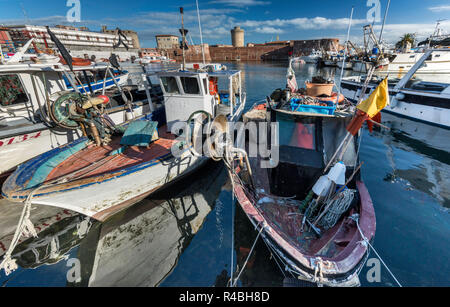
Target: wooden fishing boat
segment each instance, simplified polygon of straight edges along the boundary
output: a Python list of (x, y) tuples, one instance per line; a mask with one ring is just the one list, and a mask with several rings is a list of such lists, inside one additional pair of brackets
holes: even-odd
[[(286, 271), (286, 275), (327, 286), (359, 286), (358, 274), (363, 266), (368, 255), (368, 249), (361, 234), (369, 241), (374, 238), (376, 226), (375, 212), (369, 193), (360, 176), (357, 137), (350, 142), (339, 162), (326, 175), (326, 168), (335, 159), (333, 153), (339, 150), (339, 145), (347, 135), (346, 127), (352, 119), (353, 113), (350, 105), (342, 105), (332, 114), (313, 110), (308, 112), (292, 111), (291, 100), (282, 98), (256, 107), (244, 115), (245, 120), (277, 125), (264, 125), (259, 128), (265, 130), (268, 140), (258, 139), (258, 143), (272, 144), (270, 148), (271, 153), (270, 157), (254, 156), (235, 158), (227, 163), (230, 169), (234, 192), (242, 209), (255, 227), (281, 267)], [(318, 188), (324, 179), (330, 184), (334, 168), (341, 168), (339, 184), (333, 181), (326, 191)], [(248, 140), (246, 144), (247, 150), (253, 140)]]
[[(164, 106), (147, 115), (124, 126), (113, 125), (102, 117), (102, 105), (107, 103), (107, 97), (102, 96), (90, 98), (73, 93), (66, 96), (57, 105), (54, 114), (59, 115), (60, 123), (69, 126), (79, 125), (86, 135), (82, 138), (44, 153), (19, 166), (16, 170), (3, 184), (2, 195), (9, 200), (69, 209), (97, 219), (102, 220), (143, 198), (160, 188), (179, 179), (198, 168), (208, 160), (208, 156), (190, 153), (193, 147), (186, 142), (186, 136), (180, 134), (177, 129), (181, 127), (186, 128), (186, 122), (196, 112), (207, 114), (213, 119), (220, 114), (230, 121), (235, 121), (239, 119), (245, 104), (245, 93), (241, 93), (242, 87), (233, 81), (240, 80), (240, 71), (226, 71), (208, 73), (202, 72), (174, 71), (158, 73), (165, 100)], [(225, 87), (216, 93), (205, 87), (211, 78), (226, 77)], [(228, 104), (224, 103), (227, 96)]]
[[(227, 179), (226, 172), (222, 165), (211, 161), (200, 172), (196, 180), (178, 182), (170, 191), (162, 191), (136, 204), (102, 223), (97, 222), (85, 216), (65, 209), (43, 220), (44, 224), (35, 224), (43, 228), (38, 237), (25, 240), (18, 245), (12, 256), (23, 271), (30, 268), (38, 269), (45, 265), (49, 265), (66, 260), (69, 255), (76, 257), (83, 268), (79, 279), (74, 285), (69, 281), (66, 286), (157, 286), (171, 273), (185, 249), (200, 230), (208, 215), (215, 206), (215, 201)], [(10, 244), (0, 239), (0, 256), (3, 254), (1, 243)], [(66, 271), (60, 271), (61, 276), (65, 276)]]
[[(128, 71), (114, 69), (108, 64), (94, 64), (86, 66), (74, 66), (72, 71), (65, 65), (61, 65), (59, 57), (55, 63), (36, 63), (27, 61), (24, 53), (17, 53), (15, 58), (11, 59), (8, 64), (0, 65), (0, 133), (0, 177), (4, 174), (9, 174), (17, 165), (58, 146), (72, 141), (79, 138), (83, 134), (79, 127), (72, 129), (59, 126), (57, 122), (53, 121), (49, 111), (51, 107), (60, 96), (76, 91), (93, 95), (102, 93), (110, 97), (109, 104), (105, 105), (106, 110), (105, 114), (116, 124), (121, 124), (127, 121), (127, 111), (132, 108), (137, 116), (148, 114), (152, 109), (151, 104), (161, 102), (161, 97), (156, 96), (159, 87), (150, 87), (148, 96), (145, 90), (138, 90), (138, 84), (132, 84)], [(26, 51), (31, 41), (23, 47)], [(127, 92), (123, 93), (126, 86)]]

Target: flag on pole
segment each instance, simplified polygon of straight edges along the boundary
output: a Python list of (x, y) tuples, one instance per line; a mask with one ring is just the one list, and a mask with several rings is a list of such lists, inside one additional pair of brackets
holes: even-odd
[(389, 103), (389, 98), (388, 81), (386, 77), (372, 93), (369, 98), (357, 105), (357, 110), (356, 114), (350, 123), (347, 127), (347, 130), (354, 136), (356, 135), (363, 124), (366, 120), (373, 119), (379, 120), (379, 112), (386, 107)]

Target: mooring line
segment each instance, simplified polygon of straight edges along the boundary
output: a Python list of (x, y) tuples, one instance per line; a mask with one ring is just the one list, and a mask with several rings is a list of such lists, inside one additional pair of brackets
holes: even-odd
[(364, 235), (360, 228), (359, 223), (359, 214), (355, 214), (350, 217), (350, 218), (354, 220), (356, 223), (356, 224), (361, 236), (362, 236), (364, 242), (371, 248), (382, 263), (395, 281), (398, 285), (399, 287), (403, 287), (398, 280), (378, 253), (375, 249), (370, 243), (369, 241)]

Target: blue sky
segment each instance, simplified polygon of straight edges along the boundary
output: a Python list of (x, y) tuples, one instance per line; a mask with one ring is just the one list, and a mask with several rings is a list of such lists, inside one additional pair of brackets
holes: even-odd
[[(379, 1), (381, 20), (388, 0), (317, 0), (313, 1), (293, 0), (199, 0), (200, 11), (204, 38), (204, 42), (211, 44), (230, 44), (230, 29), (239, 24), (245, 31), (245, 41), (259, 43), (274, 40), (278, 35), (281, 40), (307, 39), (325, 37), (335, 37), (345, 40), (347, 25), (352, 5), (355, 9), (351, 35), (351, 41), (361, 42), (362, 38), (362, 26), (367, 24), (367, 11)], [(155, 34), (177, 34), (180, 22), (179, 6), (185, 7), (185, 21), (191, 35), (188, 39), (196, 44), (200, 42), (195, 0), (96, 0), (79, 0), (81, 5), (81, 23), (68, 23), (65, 16), (70, 8), (66, 6), (67, 0), (22, 0), (18, 1), (0, 0), (0, 24), (37, 24), (41, 25), (72, 24), (76, 26), (87, 26), (93, 30), (98, 30), (102, 25), (137, 30), (143, 47), (155, 47)], [(441, 23), (445, 33), (450, 34), (450, 2), (446, 0), (391, 0), (384, 38), (389, 42), (395, 42), (403, 34), (407, 32), (417, 33), (420, 38), (426, 37), (433, 32), (437, 19), (449, 19)], [(375, 30), (380, 31), (381, 22), (375, 22)], [(22, 6), (24, 7), (28, 20), (24, 16)]]

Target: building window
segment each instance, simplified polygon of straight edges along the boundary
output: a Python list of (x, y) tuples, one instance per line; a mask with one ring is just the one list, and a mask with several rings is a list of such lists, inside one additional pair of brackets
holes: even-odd
[(24, 103), (28, 102), (28, 98), (25, 92), (22, 84), (18, 75), (0, 75), (0, 104), (3, 106), (9, 106), (17, 104)]

